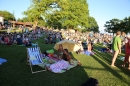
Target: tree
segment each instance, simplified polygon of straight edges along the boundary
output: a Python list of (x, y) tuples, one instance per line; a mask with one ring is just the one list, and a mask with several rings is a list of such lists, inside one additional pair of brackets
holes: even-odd
[(29, 21), (32, 21), (34, 23), (34, 27), (36, 27), (38, 24), (40, 16), (41, 17), (47, 18), (45, 17), (48, 15), (46, 15), (48, 12), (49, 7), (53, 0), (31, 0), (32, 2), (30, 6), (27, 11), (24, 11), (23, 14), (27, 16), (25, 17), (28, 17)]
[(99, 27), (95, 19), (96, 18), (94, 18), (90, 16), (88, 19), (89, 23), (89, 26), (87, 30), (97, 32), (99, 32)]
[(38, 26), (46, 26), (46, 23), (42, 17), (39, 18)]
[(0, 15), (4, 17), (4, 20), (15, 20), (15, 18), (13, 14), (7, 11), (4, 11), (0, 10)]
[(118, 30), (126, 33), (130, 32), (130, 17), (126, 18), (128, 17), (124, 18), (123, 20), (115, 19), (114, 19), (107, 21), (105, 25), (103, 26), (106, 27), (105, 31), (111, 33), (109, 32), (114, 33), (116, 33)]
[(103, 26), (106, 27), (105, 30), (106, 32), (111, 33), (115, 33), (119, 30), (121, 30), (119, 26), (120, 22), (120, 20), (115, 18), (114, 19), (107, 21), (105, 25)]
[(56, 19), (60, 19), (60, 21), (62, 24), (62, 26), (67, 26), (65, 27), (69, 28), (73, 29), (79, 27), (77, 26), (86, 27), (88, 26), (88, 15), (89, 17), (88, 5), (86, 1), (87, 0), (62, 0), (59, 2), (58, 3), (60, 11), (57, 11), (56, 17), (58, 18)]
[(121, 19), (120, 28), (121, 30), (126, 33), (130, 32), (130, 17), (125, 17), (122, 21)]
[(19, 22), (23, 21), (19, 18), (16, 20)]
[[(80, 29), (84, 28), (88, 29), (89, 28), (91, 30), (98, 32), (98, 26), (96, 21), (93, 17), (91, 18), (89, 18), (89, 14), (88, 5), (86, 0), (31, 0), (32, 2), (30, 6), (27, 11), (24, 11), (24, 16), (25, 14), (27, 18), (33, 22), (34, 22), (35, 26), (39, 24), (41, 25), (43, 23), (38, 23), (43, 21), (40, 19), (42, 18), (44, 23), (46, 23), (46, 25), (51, 26), (57, 26), (61, 28), (66, 27), (64, 28), (77, 29), (78, 27), (82, 27)], [(88, 20), (90, 19), (90, 21)], [(89, 25), (90, 24), (92, 25)]]

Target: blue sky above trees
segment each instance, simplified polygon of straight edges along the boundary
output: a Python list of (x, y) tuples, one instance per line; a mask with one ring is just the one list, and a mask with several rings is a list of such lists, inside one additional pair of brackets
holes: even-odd
[[(90, 16), (94, 17), (96, 20), (99, 26), (99, 30), (103, 32), (105, 27), (104, 26), (105, 22), (110, 20), (114, 18), (123, 19), (126, 17), (130, 16), (130, 0), (87, 0), (87, 1), (89, 5), (89, 10)], [(24, 17), (24, 15), (22, 15), (22, 12), (26, 10), (27, 10), (30, 5), (30, 0), (0, 0), (1, 5), (0, 6), (0, 10), (6, 10), (12, 13), (14, 12), (15, 18), (16, 16), (16, 19)]]

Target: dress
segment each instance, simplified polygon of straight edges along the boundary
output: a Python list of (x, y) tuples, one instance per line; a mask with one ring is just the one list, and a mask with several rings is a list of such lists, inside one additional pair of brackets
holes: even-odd
[(130, 47), (129, 43), (130, 45), (130, 40), (128, 40), (126, 44), (125, 42), (125, 50), (126, 54), (130, 55)]

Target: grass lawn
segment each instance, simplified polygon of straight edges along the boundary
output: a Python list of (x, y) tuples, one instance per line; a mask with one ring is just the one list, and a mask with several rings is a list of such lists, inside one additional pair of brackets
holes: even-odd
[[(71, 53), (72, 57), (79, 60), (82, 64), (82, 66), (78, 66), (67, 71), (67, 72), (60, 74), (56, 74), (49, 71), (42, 72), (40, 73), (32, 74), (28, 65), (26, 65), (27, 56), (26, 47), (24, 46), (20, 46), (14, 45), (12, 46), (0, 45), (0, 57), (3, 58), (7, 59), (7, 62), (1, 65), (0, 66), (0, 86), (79, 86), (83, 83), (89, 78), (87, 77), (92, 77), (98, 79), (100, 86), (130, 86), (130, 71), (120, 66), (122, 62), (122, 61), (118, 59), (116, 60), (117, 68), (112, 68), (110, 65), (111, 60), (112, 56), (110, 54), (98, 52), (96, 49), (96, 48), (101, 46), (97, 45), (96, 45), (94, 50), (95, 54), (92, 56), (88, 56), (81, 54), (82, 55), (78, 55), (75, 53)], [(53, 48), (54, 44), (44, 44), (42, 43), (42, 39), (40, 39), (39, 41), (38, 39), (39, 46), (42, 52)], [(40, 67), (36, 67), (36, 69), (38, 68)]]

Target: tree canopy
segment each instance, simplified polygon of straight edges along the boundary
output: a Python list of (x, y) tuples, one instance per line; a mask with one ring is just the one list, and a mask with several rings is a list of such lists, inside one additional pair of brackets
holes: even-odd
[(15, 20), (14, 14), (13, 14), (9, 12), (4, 10), (5, 11), (0, 10), (0, 15), (4, 17), (4, 20)]
[(19, 17), (17, 20), (19, 22), (29, 22), (28, 17), (24, 17), (20, 19)]
[(117, 19), (115, 18), (108, 21), (106, 23), (104, 26), (105, 28), (106, 26), (105, 30), (106, 32), (111, 33), (116, 33), (117, 31), (121, 31), (126, 33), (130, 32), (130, 17), (127, 17), (122, 20)]
[(30, 6), (27, 11), (24, 11), (23, 14), (27, 16), (30, 21), (34, 22), (35, 25), (38, 25), (40, 20), (41, 21), (42, 21), (41, 18), (42, 18), (44, 23), (46, 23), (46, 25), (51, 26), (57, 25), (58, 27), (62, 28), (64, 27), (74, 29), (79, 27), (80, 26), (81, 28), (85, 28), (86, 31), (88, 29), (98, 31), (98, 26), (96, 20), (92, 17), (89, 16), (89, 14), (88, 5), (86, 0), (31, 0), (32, 2)]

